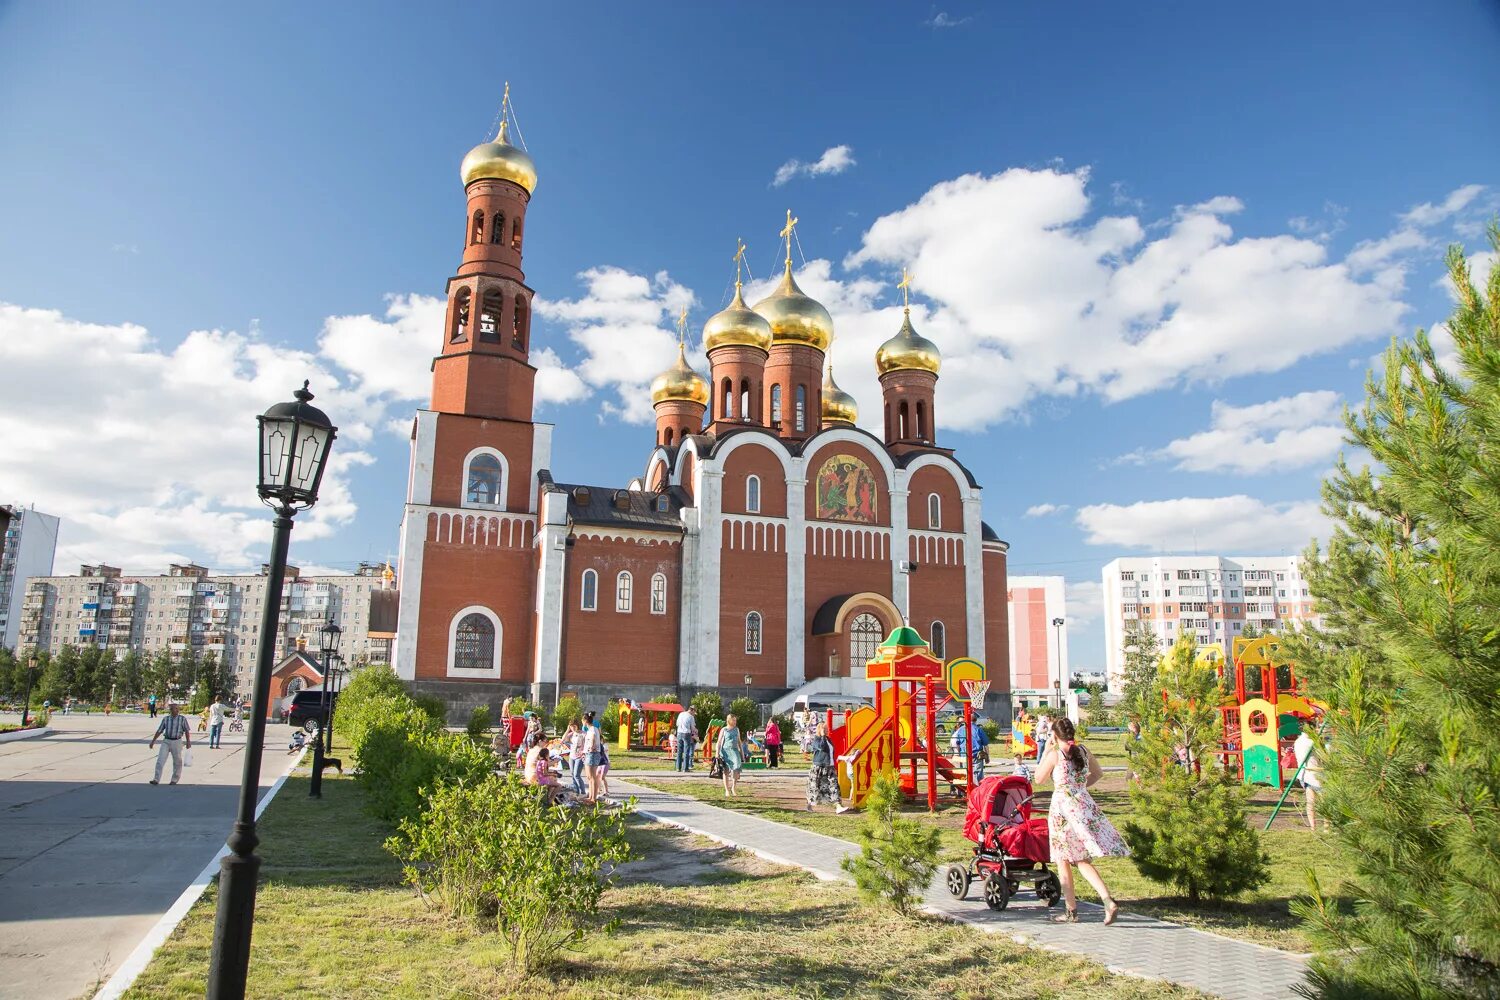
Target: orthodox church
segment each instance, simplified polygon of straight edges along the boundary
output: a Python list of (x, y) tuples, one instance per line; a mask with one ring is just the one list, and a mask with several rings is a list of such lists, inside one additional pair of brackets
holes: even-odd
[(534, 369), (529, 362), (533, 293), (522, 270), (526, 214), (539, 177), (533, 159), (510, 141), (504, 118), (495, 139), (471, 149), (460, 165), (467, 200), (462, 261), (447, 286), (447, 316), (432, 370), (431, 406), (416, 411), (400, 545), (400, 609), (395, 661), (400, 676), (444, 697), (455, 710), (518, 693), (547, 704), (570, 690), (592, 707), (620, 695), (644, 701), (671, 689), (684, 699), (705, 688), (769, 701), (798, 692), (864, 694), (863, 665), (890, 630), (909, 620), (941, 657), (970, 656), (986, 663), (1000, 705), (1008, 704), (1007, 546), (981, 518), (981, 488), (952, 452), (938, 443), (936, 404), (941, 352), (906, 319), (873, 357), (882, 389), (883, 436), (858, 428), (858, 403), (835, 383), (826, 355), (835, 332), (830, 312), (797, 287), (790, 252), (795, 220), (787, 214), (785, 273), (773, 293), (751, 307), (740, 292), (702, 327), (709, 372), (700, 374), (687, 363), (684, 315), (676, 359), (650, 385), (657, 426), (638, 478), (616, 487), (560, 481), (554, 474), (550, 425), (533, 420)]

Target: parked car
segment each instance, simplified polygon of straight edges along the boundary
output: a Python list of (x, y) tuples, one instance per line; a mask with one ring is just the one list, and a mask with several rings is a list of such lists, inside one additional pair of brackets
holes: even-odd
[[(309, 733), (315, 733), (326, 721), (329, 708), (322, 703), (325, 696), (322, 689), (297, 691), (287, 709), (287, 721), (289, 725), (301, 727)], [(330, 698), (330, 705), (337, 702), (338, 693), (331, 693)]]

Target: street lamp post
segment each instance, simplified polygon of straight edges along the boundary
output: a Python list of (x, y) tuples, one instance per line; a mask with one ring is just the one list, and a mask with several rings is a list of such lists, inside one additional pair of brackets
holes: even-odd
[(1056, 631), (1057, 668), (1054, 682), (1055, 694), (1055, 707), (1062, 707), (1062, 696), (1061, 692), (1063, 667), (1061, 658), (1062, 628), (1065, 623), (1064, 617), (1054, 617), (1051, 622)]
[(750, 700), (750, 696), (751, 686), (753, 682), (753, 676), (749, 674), (744, 674), (743, 679), (746, 689), (746, 701)]
[(320, 629), (320, 642), (322, 681), (319, 703), (320, 708), (319, 731), (314, 734), (313, 758), (313, 772), (311, 776), (309, 798), (321, 798), (321, 782), (325, 755), (328, 749), (326, 728), (331, 705), (331, 675), (338, 652), (342, 631), (338, 625), (329, 620)]
[(332, 753), (333, 725), (336, 710), (336, 700), (342, 685), (342, 680), (349, 673), (348, 668), (344, 667), (344, 660), (341, 655), (335, 654), (332, 659), (331, 669), (334, 685), (328, 710), (326, 723), (327, 737), (325, 745), (325, 754)]
[(277, 403), (259, 417), (259, 498), (275, 511), (269, 568), (252, 691), (252, 712), (247, 740), (236, 821), (227, 842), (229, 853), (222, 859), (214, 937), (206, 994), (208, 1000), (240, 1000), (245, 997), (258, 871), (262, 860), (253, 852), (257, 844), (255, 813), (276, 634), (294, 514), (315, 504), (336, 431), (324, 413), (309, 404), (313, 397), (304, 381), (293, 402)]
[(38, 657), (33, 653), (28, 659), (27, 680), (21, 725), (24, 730), (29, 724), (29, 708), (32, 691), (37, 671)]

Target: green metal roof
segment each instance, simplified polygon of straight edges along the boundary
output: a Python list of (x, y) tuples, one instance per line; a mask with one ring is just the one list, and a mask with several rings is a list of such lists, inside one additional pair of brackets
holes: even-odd
[(920, 647), (925, 648), (929, 645), (914, 628), (904, 625), (895, 629), (887, 639), (881, 644), (881, 648), (892, 648), (900, 646), (909, 647)]

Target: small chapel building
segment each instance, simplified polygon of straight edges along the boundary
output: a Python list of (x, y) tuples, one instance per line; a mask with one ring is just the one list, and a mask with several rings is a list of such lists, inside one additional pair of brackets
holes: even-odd
[(858, 403), (835, 383), (826, 355), (835, 331), (830, 313), (798, 288), (790, 256), (793, 219), (787, 216), (785, 272), (777, 289), (754, 306), (746, 305), (737, 279), (734, 300), (702, 327), (709, 374), (693, 371), (680, 341), (677, 359), (650, 386), (657, 427), (639, 477), (617, 488), (564, 481), (555, 474), (550, 425), (533, 420), (532, 295), (522, 269), (526, 215), (538, 175), (530, 155), (510, 143), (504, 120), (495, 140), (471, 149), (460, 166), (467, 199), (462, 262), (447, 286), (448, 312), (432, 368), (432, 402), (416, 413), (400, 547), (400, 607), (395, 662), (399, 676), (447, 699), (454, 713), (516, 693), (548, 705), (566, 691), (597, 709), (613, 696), (647, 701), (668, 690), (685, 699), (707, 688), (769, 702), (798, 692), (865, 694), (864, 663), (893, 629), (908, 620), (943, 658), (970, 656), (985, 662), (1000, 706), (1008, 705), (1007, 546), (981, 518), (981, 487), (939, 438), (936, 408), (941, 352), (906, 320), (874, 356), (882, 388), (882, 436), (858, 428)]

